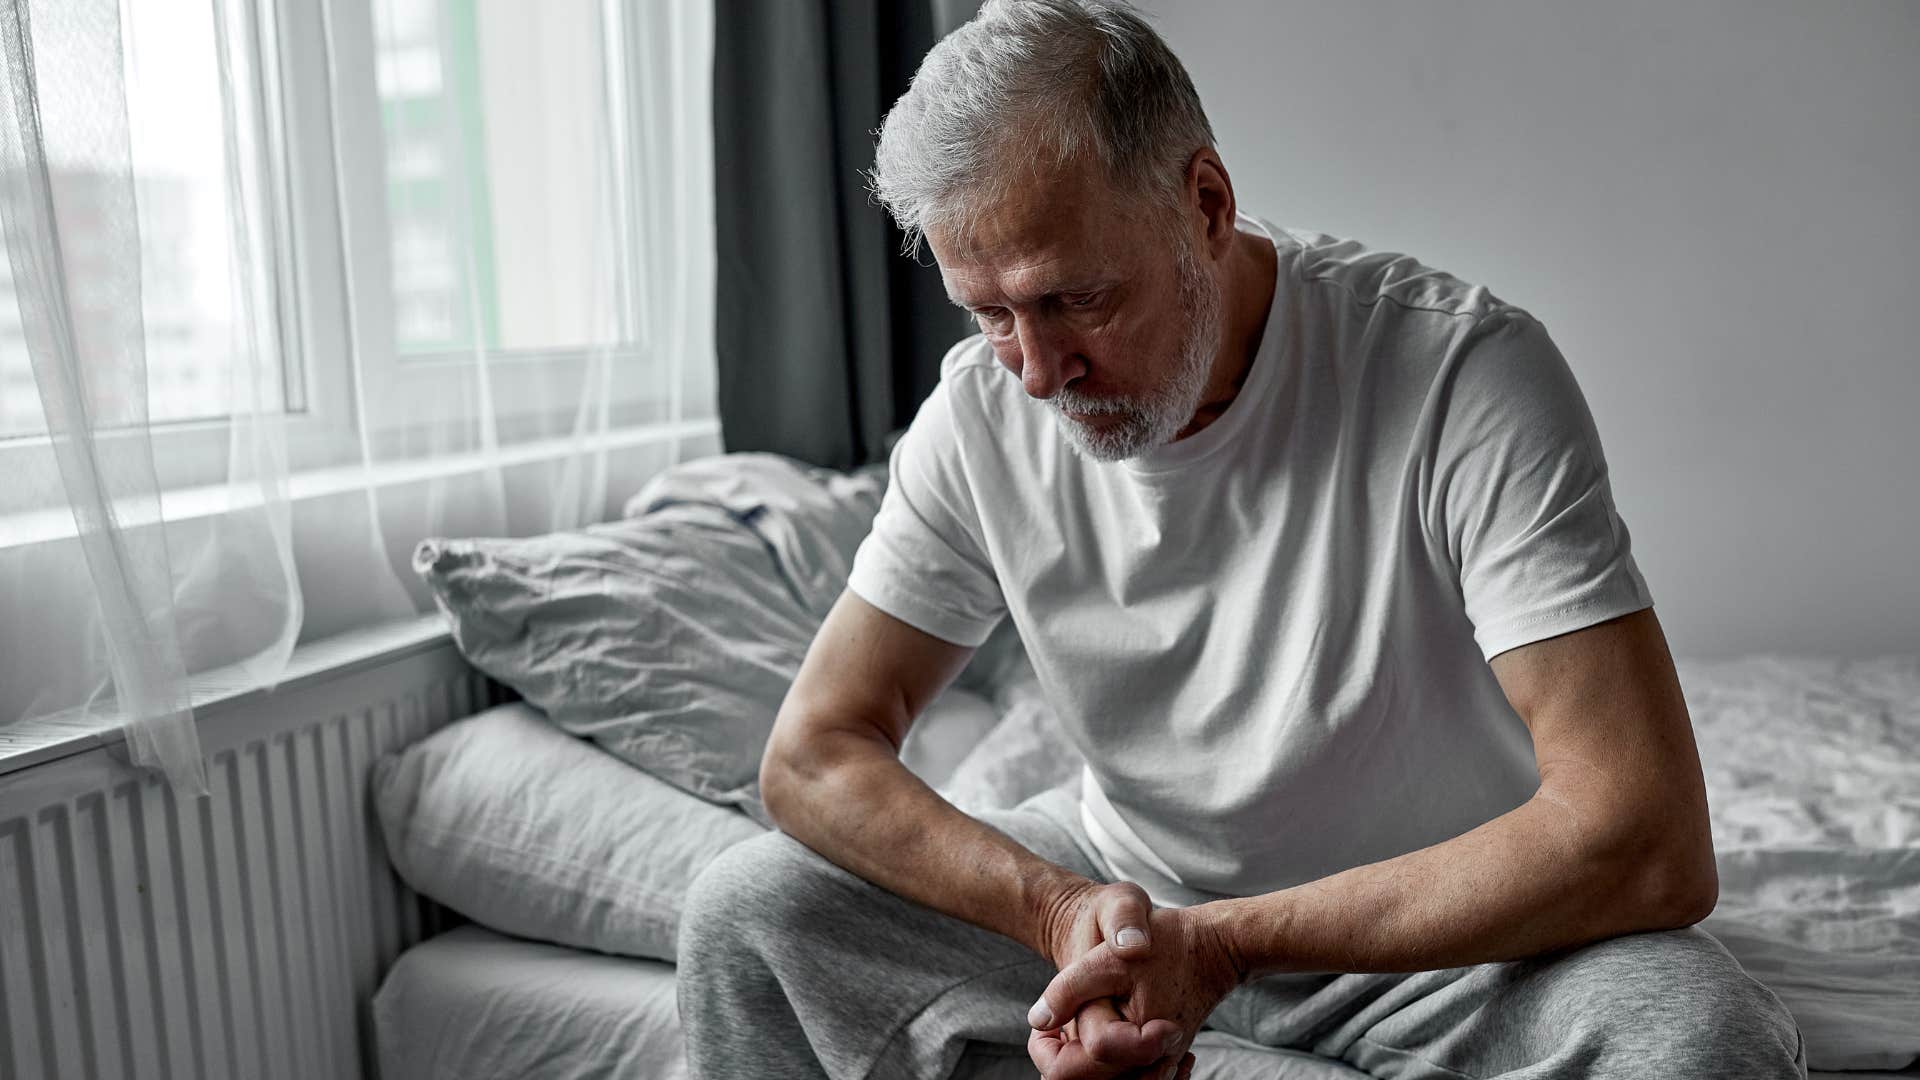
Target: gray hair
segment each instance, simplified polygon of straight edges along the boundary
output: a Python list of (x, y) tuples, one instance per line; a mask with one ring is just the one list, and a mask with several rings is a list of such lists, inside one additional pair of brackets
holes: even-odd
[(976, 17), (940, 41), (926, 56), (907, 90), (888, 113), (879, 134), (870, 190), (906, 232), (905, 251), (916, 253), (925, 230), (933, 225), (967, 227), (973, 215), (1020, 178), (1009, 166), (1016, 152), (1039, 164), (1062, 164), (1090, 154), (1117, 190), (1176, 207), (1192, 153), (1213, 144), (1213, 132), (1186, 70), (1159, 35), (1132, 8), (1117, 0), (987, 0)]

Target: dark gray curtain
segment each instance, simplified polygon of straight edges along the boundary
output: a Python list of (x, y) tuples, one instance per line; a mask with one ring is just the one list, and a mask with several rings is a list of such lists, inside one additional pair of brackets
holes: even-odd
[(886, 433), (905, 425), (938, 378), (938, 359), (973, 326), (947, 299), (930, 255), (919, 266), (899, 253), (902, 238), (883, 209), (870, 201), (862, 173), (873, 165), (873, 132), (936, 38), (973, 13), (966, 0), (717, 0), (714, 69), (715, 170), (717, 203), (717, 326), (719, 410), (725, 449), (773, 451), (825, 466), (846, 468), (883, 458)]

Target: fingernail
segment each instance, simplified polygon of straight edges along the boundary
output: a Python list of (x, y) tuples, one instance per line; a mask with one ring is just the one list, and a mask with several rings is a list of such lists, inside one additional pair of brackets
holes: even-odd
[(1053, 1028), (1053, 1013), (1043, 997), (1031, 1007), (1028, 1016), (1030, 1026), (1037, 1030), (1049, 1030)]
[(1117, 944), (1121, 947), (1130, 948), (1146, 945), (1147, 937), (1144, 931), (1136, 927), (1128, 927), (1119, 931), (1116, 937)]

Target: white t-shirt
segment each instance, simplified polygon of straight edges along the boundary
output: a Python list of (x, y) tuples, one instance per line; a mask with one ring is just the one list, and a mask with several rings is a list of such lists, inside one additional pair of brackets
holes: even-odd
[(1196, 434), (1119, 463), (1089, 462), (1064, 442), (1046, 403), (1029, 397), (980, 336), (961, 341), (943, 360), (941, 380), (893, 451), (884, 503), (854, 562), (848, 587), (872, 605), (940, 639), (975, 646), (1009, 613), (1068, 736), (1086, 755), (1082, 821), (1110, 869), (1167, 905), (1273, 891), (1452, 838), (1525, 802), (1539, 783), (1529, 735), (1485, 661), (1506, 650), (1650, 606), (1611, 495), (1599, 438), (1573, 375), (1541, 324), (1524, 311), (1409, 257), (1242, 217), (1239, 227), (1269, 236), (1279, 256), (1276, 293), (1256, 359), (1228, 410)]

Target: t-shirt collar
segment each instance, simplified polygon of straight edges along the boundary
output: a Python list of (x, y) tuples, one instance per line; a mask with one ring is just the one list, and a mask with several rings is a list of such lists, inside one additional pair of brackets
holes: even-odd
[[(1266, 407), (1281, 362), (1281, 345), (1286, 329), (1282, 323), (1283, 298), (1289, 291), (1286, 286), (1287, 260), (1281, 258), (1269, 313), (1255, 357), (1239, 391), (1222, 414), (1209, 425), (1189, 437), (1154, 448), (1119, 463), (1131, 473), (1143, 479), (1158, 479), (1181, 471), (1208, 456), (1235, 438), (1237, 432), (1248, 424), (1251, 416), (1268, 411)], [(1237, 215), (1237, 225), (1257, 231), (1274, 243), (1276, 230), (1264, 221), (1243, 213)]]

